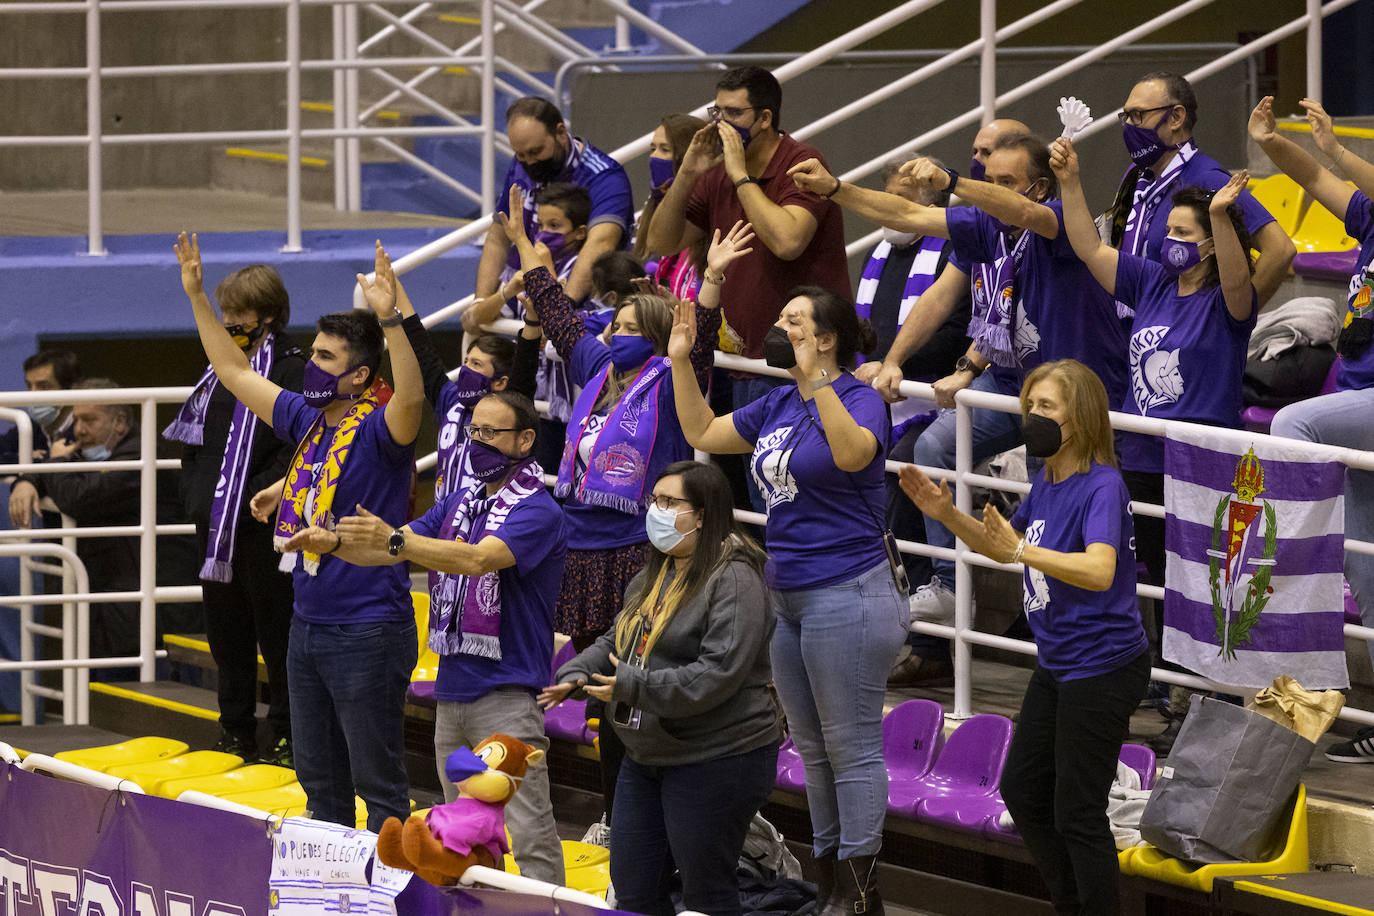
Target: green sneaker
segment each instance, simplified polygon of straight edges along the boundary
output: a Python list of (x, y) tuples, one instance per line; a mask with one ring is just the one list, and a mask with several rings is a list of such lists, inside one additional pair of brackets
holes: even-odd
[(294, 769), (293, 753), (290, 738), (278, 738), (261, 757), (261, 762), (284, 767)]

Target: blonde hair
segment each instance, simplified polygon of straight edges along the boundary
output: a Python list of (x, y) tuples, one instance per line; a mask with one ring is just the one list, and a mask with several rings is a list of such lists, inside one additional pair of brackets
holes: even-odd
[(638, 638), (647, 638), (642, 655), (648, 656), (673, 615), (683, 602), (687, 577), (677, 576), (664, 593), (663, 586), (670, 565), (663, 562), (652, 585), (640, 600), (637, 606), (627, 608), (617, 619), (615, 629), (615, 642), (618, 656), (626, 660), (635, 649), (631, 643)]
[(1077, 472), (1086, 473), (1094, 463), (1117, 467), (1113, 431), (1110, 425), (1108, 396), (1104, 385), (1095, 373), (1085, 365), (1073, 359), (1064, 359), (1039, 365), (1028, 374), (1020, 393), (1020, 403), (1023, 420), (1030, 415), (1030, 395), (1035, 385), (1048, 379), (1058, 383), (1065, 410), (1065, 417), (1071, 424), (1074, 438), (1073, 449), (1078, 458)]

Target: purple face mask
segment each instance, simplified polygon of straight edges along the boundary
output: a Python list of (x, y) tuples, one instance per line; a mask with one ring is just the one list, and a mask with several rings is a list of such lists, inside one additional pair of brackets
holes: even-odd
[(457, 389), (456, 400), (465, 407), (471, 408), (489, 392), (493, 379), (465, 365), (459, 368), (458, 376), (454, 382)]
[(502, 479), (517, 460), (512, 458), (491, 445), (476, 439), (471, 439), (468, 454), (469, 467), (474, 478), (483, 483), (489, 483)]
[(673, 181), (675, 174), (673, 159), (666, 159), (651, 157), (649, 161), (649, 169), (653, 196), (661, 198)]
[(1179, 146), (1167, 147), (1158, 137), (1157, 128), (1148, 128), (1127, 123), (1122, 128), (1124, 144), (1134, 164), (1143, 168), (1148, 168), (1158, 161), (1167, 149), (1177, 149)]
[(550, 253), (556, 256), (565, 248), (567, 243), (565, 234), (542, 230), (539, 230), (536, 234), (533, 240), (536, 243), (542, 243), (549, 249)]
[(304, 369), (302, 395), (307, 404), (313, 408), (322, 409), (341, 397), (338, 388), (339, 382), (345, 377), (353, 373), (359, 367), (355, 366), (336, 374), (330, 374), (311, 359)]
[(731, 127), (740, 135), (743, 147), (747, 149), (752, 139), (750, 127), (740, 127), (725, 120), (726, 124)]
[(640, 366), (654, 355), (654, 345), (652, 341), (642, 336), (619, 334), (611, 336), (610, 348), (612, 364), (616, 371), (623, 372)]
[(1198, 248), (1199, 242), (1184, 241), (1169, 237), (1162, 243), (1160, 251), (1160, 262), (1164, 269), (1172, 276), (1177, 277), (1198, 264), (1202, 259), (1199, 254)]
[(967, 176), (971, 179), (980, 181), (985, 180), (986, 169), (984, 163), (975, 157), (971, 159)]

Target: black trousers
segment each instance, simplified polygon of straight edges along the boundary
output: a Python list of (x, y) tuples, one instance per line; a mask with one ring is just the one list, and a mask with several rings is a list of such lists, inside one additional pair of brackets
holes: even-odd
[(1096, 916), (1118, 913), (1118, 860), (1105, 809), (1122, 743), (1128, 735), (1130, 716), (1144, 692), (1150, 673), (1150, 653), (1144, 652), (1118, 669), (1095, 677), (1058, 681), (1044, 667), (1036, 666), (1028, 685), (1001, 781), (1001, 794), (1050, 891), (1057, 912)]
[[(218, 696), (221, 726), (227, 733), (251, 741), (256, 737), (257, 655), (260, 648), (268, 675), (269, 704), (268, 723), (275, 739), (291, 737), (286, 661), (293, 604), (293, 588), (290, 574), (279, 571), (280, 555), (272, 547), (271, 528), (246, 517), (240, 521), (232, 564), (234, 577), (227, 584), (202, 580), (206, 632), (211, 654), (218, 669)], [(205, 534), (198, 528), (198, 542), (204, 556)]]

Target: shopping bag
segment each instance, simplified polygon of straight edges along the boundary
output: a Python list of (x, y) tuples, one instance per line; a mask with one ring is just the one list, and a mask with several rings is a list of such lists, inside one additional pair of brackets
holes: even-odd
[(1337, 690), (1314, 691), (1305, 689), (1294, 678), (1284, 675), (1275, 679), (1272, 686), (1260, 690), (1247, 707), (1314, 742), (1326, 732), (1337, 717), (1344, 703), (1344, 696)]
[(1289, 806), (1316, 744), (1295, 732), (1255, 712), (1218, 700), (1204, 697), (1195, 699), (1142, 815), (1140, 829), (1143, 839), (1174, 857), (1204, 863), (1259, 860)]

